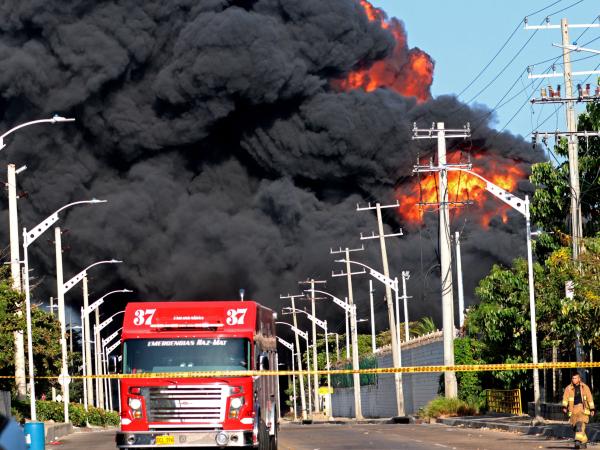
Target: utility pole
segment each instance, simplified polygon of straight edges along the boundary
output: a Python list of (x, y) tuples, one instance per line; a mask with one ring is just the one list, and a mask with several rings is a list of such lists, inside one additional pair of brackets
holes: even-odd
[[(395, 204), (382, 206), (379, 202), (373, 206), (369, 203), (367, 207), (361, 207), (357, 203), (357, 211), (362, 211), (375, 210), (378, 226), (378, 236), (374, 232), (369, 236), (360, 235), (361, 240), (379, 239), (384, 277), (390, 278), (386, 244), (385, 239), (391, 237), (403, 236), (402, 229), (398, 233), (384, 234), (382, 214), (380, 210), (390, 208), (398, 209), (400, 205), (397, 201)], [(394, 308), (391, 288), (386, 282), (385, 287), (385, 297), (388, 310), (388, 317), (391, 337), (392, 357), (394, 367), (401, 367), (400, 331), (397, 326), (399, 314), (398, 309), (396, 312), (396, 320), (394, 320)], [(401, 417), (405, 415), (403, 388), (402, 373), (395, 373), (394, 376), (396, 391), (397, 414)]]
[[(349, 310), (345, 310), (345, 329), (346, 351), (346, 359), (350, 359), (351, 357), (350, 353), (351, 349), (350, 338), (351, 335), (350, 330), (350, 314)], [(346, 304), (348, 304), (348, 297), (344, 298)]]
[[(88, 279), (86, 274), (82, 279), (83, 301), (83, 311), (84, 313), (82, 326), (85, 330), (84, 334), (85, 338), (84, 342), (85, 352), (85, 358), (83, 362), (86, 368), (86, 373), (90, 376), (93, 372), (92, 370), (90, 328), (89, 305)], [(94, 398), (93, 379), (89, 377), (84, 380), (85, 386), (84, 388), (87, 392), (88, 404), (94, 404)]]
[(374, 292), (371, 278), (369, 281), (369, 289), (370, 311), (371, 331), (372, 351), (374, 355), (377, 349), (376, 346), (376, 337), (375, 324), (374, 307), (374, 303), (373, 294)]
[[(301, 373), (299, 376), (300, 384), (300, 392), (302, 412), (302, 420), (307, 420), (307, 414), (304, 381), (304, 377)], [(304, 297), (304, 295), (292, 295), (288, 294), (287, 296), (280, 296), (280, 299), (290, 299), (293, 311), (293, 327), (298, 329), (297, 324), (297, 319), (295, 311), (295, 298)], [(302, 371), (302, 354), (300, 346), (299, 337), (298, 333), (294, 332), (295, 338), (296, 350), (297, 364), (298, 370)]]
[(402, 295), (403, 301), (404, 312), (405, 324), (405, 342), (408, 342), (410, 339), (409, 321), (407, 301), (412, 296), (407, 296), (407, 290), (406, 283), (410, 278), (410, 271), (402, 271), (402, 275), (403, 297)]
[[(316, 322), (311, 319), (312, 327), (313, 355), (313, 367), (315, 372), (313, 375), (314, 397), (313, 407), (316, 413), (320, 412), (319, 401), (319, 384), (317, 372), (318, 370), (317, 345), (317, 341)], [(317, 281), (312, 279), (298, 283), (301, 285), (305, 284), (310, 285), (310, 291), (311, 309), (312, 317), (316, 317), (315, 304), (315, 284), (324, 284), (327, 282), (322, 280)]]
[(69, 385), (68, 372), (67, 355), (66, 332), (65, 306), (64, 299), (64, 284), (63, 277), (62, 254), (62, 246), (61, 231), (60, 227), (55, 227), (55, 240), (56, 262), (57, 289), (58, 303), (58, 311), (61, 333), (60, 341), (61, 345), (62, 364), (61, 377), (62, 396), (64, 404), (64, 417), (65, 423), (69, 423), (69, 413), (68, 409), (69, 403)]
[[(553, 95), (552, 103), (566, 103), (566, 119), (568, 139), (568, 154), (570, 191), (571, 197), (570, 210), (571, 220), (572, 254), (573, 260), (578, 260), (580, 253), (584, 250), (581, 241), (583, 236), (581, 206), (581, 199), (578, 154), (577, 121), (575, 110), (575, 101), (593, 101), (589, 97), (589, 91), (587, 96), (582, 95), (583, 91), (579, 86), (579, 99), (573, 96), (573, 77), (580, 75), (600, 74), (598, 70), (579, 72), (572, 72), (570, 53), (574, 51), (591, 51), (587, 49), (583, 49), (571, 44), (569, 37), (569, 28), (599, 28), (600, 24), (568, 24), (567, 18), (562, 18), (560, 25), (552, 25), (547, 17), (545, 25), (531, 26), (525, 22), (525, 29), (529, 30), (550, 29), (561, 29), (562, 45), (554, 44), (562, 49), (563, 64), (564, 70), (562, 74), (554, 73), (538, 75), (529, 74), (529, 78), (541, 78), (562, 76), (564, 78), (566, 98), (560, 98), (560, 90), (558, 90), (558, 99)], [(542, 91), (542, 100), (532, 100), (532, 104), (544, 100), (544, 91)]]
[[(360, 369), (358, 348), (356, 308), (351, 306), (354, 305), (353, 298), (352, 275), (367, 273), (363, 270), (359, 272), (352, 272), (349, 262), (350, 258), (349, 256), (350, 252), (363, 251), (364, 247), (357, 249), (351, 249), (347, 247), (344, 249), (341, 248), (336, 251), (330, 250), (331, 254), (345, 253), (346, 261), (346, 273), (341, 272), (337, 274), (332, 272), (332, 277), (347, 276), (348, 296), (349, 305), (353, 308), (351, 310), (350, 325), (352, 341), (352, 362), (353, 370), (356, 371)], [(355, 410), (355, 418), (359, 420), (363, 418), (361, 400), (360, 377), (360, 373), (354, 373), (353, 375)]]
[(457, 275), (458, 295), (459, 319), (459, 327), (462, 328), (464, 324), (464, 308), (465, 310), (464, 301), (463, 279), (462, 272), (461, 252), (460, 243), (460, 234), (457, 230), (455, 233), (455, 242), (456, 264)]
[[(10, 245), (10, 257), (11, 275), (13, 283), (13, 289), (18, 292), (22, 292), (21, 277), (21, 268), (17, 204), (16, 177), (17, 172), (21, 172), (24, 168), (21, 168), (17, 171), (14, 164), (8, 164), (7, 175), (7, 185), (9, 205), (9, 223)], [(14, 332), (15, 358), (15, 380), (17, 387), (17, 396), (19, 400), (25, 400), (27, 394), (25, 364), (24, 334), (22, 329)], [(22, 314), (19, 308), (16, 315), (21, 316)]]
[[(444, 366), (451, 366), (455, 365), (454, 354), (454, 314), (451, 257), (451, 248), (448, 191), (448, 168), (465, 166), (466, 168), (470, 166), (447, 164), (446, 156), (446, 139), (453, 138), (470, 138), (470, 129), (469, 124), (463, 129), (450, 129), (446, 130), (443, 122), (437, 122), (437, 128), (425, 129), (418, 129), (414, 123), (412, 139), (436, 139), (438, 152), (438, 167), (426, 166), (415, 166), (414, 172), (438, 172), (438, 180), (439, 224), (439, 240), (441, 287), (443, 322)], [(445, 397), (450, 398), (457, 398), (457, 384), (455, 372), (451, 371), (444, 371)]]

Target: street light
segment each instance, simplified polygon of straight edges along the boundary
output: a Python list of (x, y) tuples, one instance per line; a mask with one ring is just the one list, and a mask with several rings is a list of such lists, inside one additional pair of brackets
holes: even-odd
[(0, 136), (0, 151), (6, 146), (4, 143), (4, 138), (16, 131), (27, 126), (42, 123), (50, 123), (55, 124), (53, 123), (69, 122), (73, 122), (76, 120), (73, 118), (66, 118), (55, 114), (52, 118), (48, 119), (41, 119), (23, 123), (9, 130)]
[[(22, 293), (21, 276), (20, 269), (19, 232), (17, 206), (16, 175), (25, 170), (26, 166), (16, 169), (14, 164), (8, 164), (7, 177), (8, 196), (9, 224), (10, 257), (11, 265), (11, 273), (14, 289)], [(26, 395), (25, 366), (23, 332), (20, 330), (15, 332), (15, 375), (17, 387), (17, 395), (21, 401)], [(0, 136), (0, 151), (5, 147), (4, 138), (16, 131), (27, 126), (47, 122), (51, 123), (73, 121), (76, 119), (67, 119), (57, 115), (49, 119), (44, 119), (27, 122), (17, 126), (9, 130)]]
[[(294, 420), (298, 421), (297, 409), (296, 386), (295, 364), (294, 359), (295, 355), (294, 348), (293, 344), (288, 342), (281, 338), (282, 337), (277, 336), (277, 341), (290, 350), (292, 355), (292, 375), (293, 397)], [(289, 377), (288, 382), (289, 384)]]
[[(99, 318), (99, 306), (104, 303), (104, 299), (108, 296), (114, 293), (128, 293), (133, 291), (127, 289), (115, 290), (107, 293), (88, 306), (88, 300), (87, 277), (84, 277), (83, 281), (84, 312), (84, 325), (86, 329), (86, 333), (87, 338), (86, 343), (86, 358), (85, 362), (87, 370), (91, 375), (92, 371), (91, 349), (90, 340), (90, 325), (89, 314), (96, 310), (96, 326), (101, 330), (112, 321), (112, 316), (100, 329)], [(93, 384), (93, 380), (89, 377), (86, 381), (86, 387), (90, 401), (90, 403), (94, 403)], [(95, 354), (97, 355), (99, 351), (98, 344), (95, 347)], [(96, 383), (98, 387), (98, 380)], [(96, 375), (98, 374), (96, 370)]]
[[(362, 263), (350, 260), (346, 258), (334, 261), (341, 263), (358, 265), (368, 270), (370, 275), (384, 284), (395, 292), (396, 326), (395, 325), (396, 336), (391, 336), (392, 342), (392, 353), (396, 348), (397, 354), (398, 367), (402, 367), (402, 355), (400, 338), (399, 313), (399, 296), (398, 281), (397, 277), (393, 280), (374, 269)], [(397, 410), (399, 416), (404, 416), (405, 414), (402, 373), (396, 371), (394, 374), (396, 390)], [(394, 311), (389, 311), (389, 317), (394, 318)], [(408, 323), (408, 317), (404, 318)], [(387, 304), (390, 305), (391, 301)]]
[[(123, 327), (121, 327), (109, 336), (105, 339), (101, 339), (100, 330), (97, 330), (97, 335), (96, 340), (101, 341), (102, 353), (101, 353), (103, 361), (104, 373), (108, 375), (108, 356), (106, 348), (119, 334), (122, 331)], [(106, 386), (107, 397), (105, 400), (104, 405), (106, 410), (113, 410), (112, 394), (112, 390), (111, 379), (105, 377), (104, 382)]]
[[(306, 311), (298, 309), (294, 309), (290, 307), (286, 307), (281, 311), (289, 311), (288, 315), (294, 312), (299, 312), (305, 314), (313, 323), (317, 325), (324, 330), (325, 336), (326, 363), (326, 367), (328, 371), (327, 376), (327, 383), (328, 393), (331, 394), (331, 377), (329, 372), (330, 368), (330, 361), (328, 345), (328, 332), (327, 321), (322, 321)], [(328, 415), (330, 420), (332, 419), (331, 402), (330, 402), (328, 410)], [(316, 385), (314, 389), (318, 389)], [(316, 342), (314, 344), (316, 347)]]
[[(59, 217), (59, 213), (72, 206), (83, 204), (88, 204), (105, 203), (106, 200), (91, 199), (82, 201), (73, 202), (63, 206), (30, 230), (23, 228), (24, 271), (27, 331), (28, 348), (29, 382), (30, 382), (31, 402), (30, 409), (32, 421), (36, 421), (35, 390), (34, 380), (32, 338), (31, 307), (30, 293), (28, 251), (28, 247), (42, 234), (58, 221)], [(64, 339), (65, 332), (64, 325), (65, 321), (63, 312), (63, 316), (59, 315), (61, 322), (61, 339)]]
[(80, 281), (84, 279), (87, 275), (87, 271), (96, 266), (103, 264), (113, 264), (123, 262), (115, 259), (109, 260), (105, 260), (99, 261), (90, 265), (66, 282), (63, 282), (62, 253), (61, 232), (60, 228), (56, 226), (55, 231), (56, 261), (57, 267), (57, 284), (59, 308), (59, 315), (61, 322), (62, 368), (59, 381), (61, 381), (64, 403), (64, 411), (65, 423), (69, 422), (68, 406), (69, 402), (69, 394), (68, 385), (70, 381), (68, 373), (68, 367), (66, 363), (66, 341), (64, 338), (64, 312), (65, 308), (64, 299), (64, 295)]
[[(291, 328), (297, 338), (299, 336), (305, 339), (307, 348), (307, 367), (310, 367), (308, 356), (309, 358), (309, 346), (308, 333), (303, 331), (299, 329), (293, 325), (286, 322), (278, 321), (274, 323), (278, 325), (285, 325)], [(296, 344), (297, 348), (296, 353), (298, 365), (298, 369), (301, 373), (302, 369), (302, 364), (301, 357), (302, 353), (300, 347), (298, 338), (296, 340)], [(301, 402), (303, 409), (302, 415), (304, 420), (307, 416), (306, 405), (306, 400), (301, 393)], [(311, 400), (310, 389), (309, 387), (308, 397), (309, 405)], [(302, 384), (303, 376), (304, 375), (300, 374)], [(310, 376), (307, 376), (308, 380), (310, 384)], [(312, 410), (311, 406), (309, 406), (309, 410)]]
[[(508, 192), (471, 170), (457, 167), (448, 167), (447, 170), (461, 171), (477, 177), (485, 183), (485, 189), (493, 195), (505, 203), (525, 217), (526, 225), (526, 237), (528, 272), (528, 280), (530, 311), (531, 334), (532, 350), (532, 360), (533, 364), (538, 364), (537, 343), (537, 332), (534, 279), (531, 237), (532, 236), (530, 218), (530, 205), (529, 196), (525, 196), (524, 200)], [(538, 368), (533, 368), (533, 379), (535, 411), (536, 420), (540, 420), (541, 416), (539, 373)]]

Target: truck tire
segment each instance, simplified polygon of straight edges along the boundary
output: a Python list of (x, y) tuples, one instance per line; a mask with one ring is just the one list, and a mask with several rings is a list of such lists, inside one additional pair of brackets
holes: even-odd
[(261, 418), (259, 424), (259, 432), (258, 437), (259, 441), (258, 446), (258, 450), (270, 450), (270, 436), (265, 422)]

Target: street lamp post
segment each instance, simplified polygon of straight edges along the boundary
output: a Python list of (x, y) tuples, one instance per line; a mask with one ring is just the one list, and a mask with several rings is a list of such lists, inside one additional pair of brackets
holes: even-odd
[[(115, 293), (129, 293), (133, 291), (126, 289), (116, 290), (109, 292), (101, 297), (90, 305), (88, 303), (87, 276), (84, 276), (83, 281), (84, 305), (84, 321), (87, 339), (86, 342), (86, 359), (84, 363), (86, 366), (88, 373), (92, 373), (91, 345), (90, 340), (90, 322), (89, 315), (96, 310), (97, 311), (100, 305), (104, 304), (104, 299), (108, 296)], [(90, 403), (94, 403), (93, 384), (93, 380), (89, 377), (86, 381), (86, 386)], [(96, 322), (96, 326), (101, 330), (111, 322), (115, 314), (100, 327), (99, 320)], [(96, 345), (96, 351), (98, 348)]]
[[(532, 363), (538, 364), (537, 341), (537, 334), (536, 313), (532, 250), (531, 236), (530, 209), (530, 204), (529, 197), (526, 195), (524, 200), (508, 192), (471, 170), (466, 168), (449, 166), (447, 170), (461, 171), (477, 177), (485, 183), (485, 189), (499, 199), (524, 216), (526, 223), (526, 240), (527, 252), (529, 297), (532, 351)], [(539, 372), (537, 368), (533, 368), (533, 380), (535, 411), (536, 420), (541, 420), (540, 388), (539, 383)]]
[[(307, 356), (308, 354), (309, 343), (308, 338), (308, 333), (303, 331), (299, 329), (295, 326), (286, 322), (281, 322), (279, 321), (275, 324), (282, 324), (287, 326), (291, 328), (295, 335), (296, 341), (296, 354), (298, 365), (298, 369), (301, 373), (302, 369), (302, 360), (301, 362), (302, 354), (298, 338), (299, 336), (305, 339), (307, 347)], [(302, 416), (305, 421), (307, 417), (306, 404), (306, 400), (301, 391)], [(310, 400), (310, 389), (308, 394), (309, 402)], [(301, 382), (304, 375), (300, 374)], [(307, 359), (307, 367), (310, 367)], [(309, 381), (311, 376), (308, 376)]]
[[(30, 286), (29, 281), (29, 271), (28, 248), (36, 239), (58, 221), (59, 217), (59, 213), (68, 208), (76, 205), (85, 204), (105, 203), (107, 200), (101, 200), (93, 199), (91, 200), (79, 201), (70, 203), (62, 207), (49, 216), (43, 221), (29, 230), (23, 228), (24, 271), (24, 279), (26, 310), (26, 314), (28, 346), (28, 360), (29, 372), (30, 394), (31, 400), (30, 404), (31, 420), (36, 421), (34, 373), (32, 335), (31, 312)], [(62, 338), (65, 335), (61, 334)]]
[[(398, 279), (396, 278), (393, 280), (374, 269), (362, 263), (350, 260), (346, 258), (334, 261), (341, 263), (358, 265), (368, 270), (370, 275), (395, 291), (396, 299), (396, 304), (398, 301), (399, 292), (398, 285)], [(396, 380), (395, 384), (397, 390), (396, 394), (397, 400), (397, 408), (398, 416), (405, 416), (404, 397), (403, 390), (402, 373), (396, 372), (394, 375)], [(398, 367), (402, 367), (402, 355), (399, 336), (399, 327), (396, 327), (396, 336), (391, 335), (391, 339), (397, 339), (398, 347)], [(393, 311), (389, 316), (394, 317)], [(396, 315), (396, 321), (398, 321), (398, 317)], [(398, 310), (396, 314), (400, 314)]]
[(66, 293), (87, 276), (87, 271), (96, 266), (102, 264), (109, 264), (120, 263), (123, 261), (113, 260), (105, 260), (94, 263), (90, 265), (66, 282), (63, 282), (62, 253), (61, 232), (59, 227), (55, 227), (55, 234), (56, 255), (57, 271), (57, 284), (59, 307), (59, 316), (61, 323), (62, 368), (59, 380), (62, 380), (62, 386), (64, 405), (64, 411), (65, 423), (69, 422), (68, 406), (69, 402), (69, 395), (68, 384), (70, 380), (68, 373), (68, 367), (66, 363), (66, 341), (64, 336), (65, 328), (64, 320), (65, 308), (64, 297)]
[[(107, 346), (117, 337), (122, 330), (122, 326), (105, 339), (101, 339), (100, 330), (98, 328), (98, 333), (96, 339), (101, 340), (102, 352), (103, 359), (104, 365), (104, 372), (107, 376), (109, 371), (108, 363), (108, 359)], [(107, 397), (105, 401), (105, 410), (113, 410), (112, 392), (112, 388), (111, 379), (105, 378)]]
[[(26, 169), (26, 166), (16, 169), (14, 164), (9, 164), (7, 172), (7, 182), (9, 206), (9, 223), (10, 255), (11, 275), (13, 282), (13, 286), (15, 290), (22, 292), (19, 239), (18, 224), (16, 180), (16, 175)], [(24, 399), (26, 394), (25, 359), (23, 330), (19, 330), (14, 333), (15, 345), (15, 379), (17, 387), (17, 394), (20, 400)], [(0, 151), (5, 147), (4, 138), (16, 131), (22, 128), (32, 125), (42, 123), (72, 122), (76, 119), (69, 119), (56, 115), (49, 119), (43, 119), (27, 122), (17, 126), (9, 130), (0, 136)]]
[[(330, 371), (330, 361), (328, 345), (328, 332), (327, 321), (322, 321), (317, 318), (313, 315), (303, 310), (296, 309), (295, 312), (303, 313), (308, 317), (311, 322), (319, 327), (324, 330), (325, 338), (326, 365), (327, 370)], [(331, 377), (329, 373), (327, 375), (327, 388), (330, 394), (331, 390)], [(329, 405), (327, 415), (331, 421), (332, 417), (331, 405)], [(291, 311), (291, 308), (288, 307), (283, 309), (286, 310)], [(317, 342), (314, 342), (315, 347)], [(315, 357), (313, 353), (313, 358)]]
[[(282, 344), (282, 345), (290, 350), (292, 355), (292, 376), (293, 396), (293, 400), (294, 420), (297, 421), (298, 419), (297, 408), (296, 389), (296, 385), (295, 364), (294, 359), (295, 353), (293, 344), (286, 341), (278, 336), (277, 338), (278, 342)], [(288, 380), (289, 383), (289, 377)]]

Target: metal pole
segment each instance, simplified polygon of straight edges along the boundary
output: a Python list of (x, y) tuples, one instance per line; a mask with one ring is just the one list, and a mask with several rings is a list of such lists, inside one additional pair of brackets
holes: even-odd
[(406, 281), (409, 279), (410, 275), (409, 271), (402, 271), (403, 298), (404, 315), (405, 323), (405, 340), (407, 343), (410, 339), (409, 321), (408, 308), (408, 298), (407, 294)]
[[(454, 366), (454, 332), (453, 299), (451, 255), (450, 229), (448, 199), (448, 171), (446, 167), (446, 146), (445, 127), (443, 122), (437, 122), (438, 163), (440, 167), (438, 184), (439, 188), (438, 198), (440, 203), (439, 212), (439, 239), (440, 259), (443, 324), (444, 366)], [(457, 398), (457, 384), (455, 372), (444, 371), (445, 393), (446, 398)]]
[(375, 324), (374, 309), (373, 288), (372, 281), (373, 280), (369, 279), (369, 289), (370, 311), (371, 329), (372, 351), (374, 355), (377, 349), (376, 346), (376, 337)]
[[(530, 213), (530, 207), (529, 198), (527, 195), (525, 198), (526, 224), (527, 244), (528, 276), (529, 295), (530, 309), (531, 333), (532, 349), (532, 363), (538, 364), (537, 336), (536, 313), (533, 266), (531, 236)], [(536, 419), (541, 419), (540, 389), (539, 380), (539, 372), (537, 368), (533, 368), (533, 379), (535, 411), (535, 415)]]
[[(95, 320), (94, 333), (96, 344), (97, 358), (96, 375), (102, 375), (103, 373), (102, 365), (101, 344), (101, 340), (99, 330), (99, 311), (98, 307), (95, 311)], [(104, 394), (103, 383), (102, 379), (98, 379), (98, 392), (97, 390), (98, 402), (99, 408), (102, 408), (104, 403)]]
[(396, 337), (397, 341), (397, 345), (399, 349), (401, 348), (400, 317), (399, 299), (398, 280), (395, 276), (394, 282), (396, 287), (394, 291), (395, 303), (395, 308), (396, 328), (397, 332)]
[[(88, 279), (86, 274), (82, 280), (84, 315), (82, 326), (85, 330), (86, 340), (85, 338), (86, 357), (84, 363), (88, 374), (93, 374), (91, 355), (92, 355), (91, 348), (90, 319), (88, 310), (89, 306), (89, 302)], [(88, 400), (90, 404), (94, 404), (94, 394), (93, 379), (88, 377), (85, 381), (85, 388), (87, 391)]]
[(336, 338), (336, 361), (339, 361), (340, 357), (339, 342), (339, 334), (337, 333), (335, 334)]
[(328, 372), (327, 377), (327, 388), (328, 392), (326, 398), (329, 398), (327, 409), (327, 415), (331, 420), (332, 416), (332, 412), (331, 391), (331, 376), (329, 372), (331, 367), (330, 365), (329, 348), (328, 336), (327, 321), (324, 321), (325, 327), (325, 340), (326, 362), (326, 367)]
[[(579, 165), (578, 158), (578, 145), (577, 138), (573, 136), (568, 136), (569, 181), (571, 189), (570, 195), (571, 201), (570, 205), (571, 213), (571, 227), (573, 259), (577, 260), (582, 249), (581, 243), (582, 233), (580, 194)], [(563, 58), (565, 89), (565, 94), (567, 98), (573, 98), (573, 85), (571, 63), (570, 56), (571, 50), (565, 47), (570, 45), (568, 22), (564, 17), (561, 21), (561, 27), (563, 51)], [(566, 114), (567, 128), (569, 132), (577, 132), (577, 121), (575, 111), (574, 102), (570, 100), (566, 102)]]
[[(16, 169), (14, 164), (8, 164), (7, 175), (7, 183), (9, 206), (10, 261), (11, 275), (14, 289), (18, 292), (22, 292), (20, 251), (16, 184)], [(18, 330), (13, 333), (15, 349), (14, 361), (15, 363), (15, 380), (17, 387), (17, 398), (20, 400), (25, 400), (27, 393), (25, 366), (25, 347), (23, 330)], [(17, 312), (18, 317), (22, 317), (22, 310), (18, 307)]]
[[(307, 414), (305, 397), (304, 380), (304, 375), (299, 375), (300, 383), (300, 391), (302, 411), (302, 419), (307, 421)], [(302, 371), (302, 363), (301, 358), (302, 353), (300, 347), (300, 343), (298, 334), (294, 332), (297, 351), (296, 353), (298, 365), (298, 370)], [(293, 316), (293, 324), (297, 329), (297, 321), (295, 305), (295, 300), (292, 295), (291, 300)]]
[(32, 334), (31, 302), (30, 295), (29, 275), (28, 254), (28, 249), (26, 245), (26, 238), (25, 240), (26, 228), (23, 229), (24, 265), (24, 274), (26, 313), (28, 349), (29, 380), (30, 388), (30, 410), (31, 420), (35, 422), (37, 419), (35, 398), (34, 365), (33, 355)]
[(62, 367), (61, 374), (63, 377), (62, 392), (64, 407), (64, 417), (65, 423), (69, 423), (69, 412), (68, 408), (70, 400), (69, 397), (69, 385), (66, 381), (68, 376), (66, 333), (65, 306), (63, 280), (62, 253), (62, 246), (61, 231), (60, 227), (55, 227), (55, 240), (56, 262), (57, 289), (59, 316), (61, 335), (60, 339), (61, 345), (61, 353)]
[[(350, 323), (352, 338), (352, 365), (354, 371), (359, 370), (359, 356), (358, 349), (357, 328), (356, 307), (353, 301), (352, 272), (351, 272), (349, 248), (345, 248), (347, 278), (348, 294), (348, 301), (352, 308)], [(354, 392), (355, 414), (356, 419), (363, 419), (361, 400), (360, 377), (360, 373), (354, 373), (353, 376)]]
[[(345, 330), (346, 344), (346, 358), (350, 360), (350, 332), (349, 319), (350, 315), (349, 311), (346, 311), (345, 316), (345, 324), (346, 332)], [(347, 304), (348, 302), (348, 297), (345, 297), (345, 300)]]
[(295, 364), (294, 360), (296, 352), (295, 353), (292, 349), (292, 368), (293, 376), (292, 374), (293, 392), (293, 400), (294, 416), (294, 420), (297, 421), (298, 420), (297, 407), (297, 402), (296, 383)]
[[(279, 381), (280, 376), (278, 375), (276, 378), (276, 382), (277, 402), (277, 420), (280, 421), (281, 419), (281, 409), (280, 388), (280, 379)], [(276, 371), (279, 372), (279, 365), (278, 354), (276, 351), (275, 355)]]
[[(398, 344), (398, 338), (394, 339), (395, 336), (399, 336), (399, 332), (394, 321), (394, 311), (392, 295), (390, 286), (386, 283), (385, 285), (386, 299), (388, 310), (388, 318), (390, 326), (392, 353), (393, 363), (394, 367), (401, 367), (401, 361), (400, 348)], [(385, 277), (390, 278), (389, 271), (387, 254), (381, 209), (381, 205), (377, 202), (376, 209), (377, 219), (383, 269)], [(398, 416), (404, 416), (405, 414), (402, 377), (401, 373), (394, 374), (397, 409)]]
[[(317, 339), (316, 324), (314, 320), (311, 320), (312, 326), (313, 354), (313, 367), (315, 372), (313, 375), (314, 397), (314, 412), (320, 412), (319, 397), (319, 378), (316, 372), (318, 371), (317, 344)], [(316, 317), (315, 304), (315, 292), (314, 290), (315, 280), (311, 278), (310, 282), (311, 290), (311, 313), (313, 318)]]
[[(87, 333), (84, 326), (82, 326), (82, 337), (81, 335), (82, 343), (82, 374), (85, 378), (82, 380), (83, 388), (83, 395), (84, 407), (85, 411), (88, 411), (88, 392), (86, 388), (87, 373), (86, 362), (86, 355), (87, 357), (86, 349), (86, 345), (85, 345)], [(84, 309), (82, 306), (81, 311), (81, 323), (83, 324), (85, 319), (84, 318)]]
[[(308, 386), (308, 391), (307, 395), (308, 399), (308, 409), (312, 414), (313, 409), (312, 404), (312, 384), (310, 375), (307, 374)], [(307, 370), (310, 370), (310, 346), (308, 336), (306, 339), (306, 352), (307, 366)]]
[(460, 241), (460, 234), (457, 230), (455, 233), (455, 242), (456, 264), (457, 275), (458, 295), (459, 317), (459, 325), (461, 329), (464, 324), (464, 308), (465, 310), (464, 301), (463, 281), (462, 270), (461, 254)]
[[(106, 393), (105, 398), (105, 410), (109, 410), (113, 408), (110, 408), (110, 383), (108, 378), (104, 378), (104, 392)], [(108, 375), (108, 359), (106, 353), (106, 349), (104, 346), (102, 349), (103, 362), (104, 374)]]

